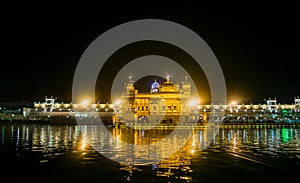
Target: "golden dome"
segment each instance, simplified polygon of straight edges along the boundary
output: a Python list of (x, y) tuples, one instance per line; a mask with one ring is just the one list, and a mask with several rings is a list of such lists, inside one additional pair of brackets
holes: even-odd
[(178, 92), (178, 90), (174, 85), (172, 82), (166, 81), (167, 82), (163, 82), (160, 87), (159, 92)]

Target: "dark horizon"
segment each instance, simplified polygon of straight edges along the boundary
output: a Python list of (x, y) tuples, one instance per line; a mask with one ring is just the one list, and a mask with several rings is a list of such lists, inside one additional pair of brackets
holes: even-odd
[[(264, 103), (264, 99), (275, 98), (281, 103), (292, 103), (294, 98), (300, 95), (299, 80), (298, 54), (300, 37), (299, 32), (297, 6), (292, 4), (269, 4), (263, 3), (241, 4), (180, 4), (173, 5), (167, 4), (137, 4), (131, 3), (115, 5), (111, 4), (87, 5), (78, 3), (73, 6), (66, 4), (46, 4), (39, 7), (24, 3), (19, 5), (7, 4), (1, 14), (4, 19), (2, 26), (4, 30), (3, 39), (2, 59), (0, 76), (1, 80), (0, 102), (43, 101), (45, 96), (57, 97), (57, 101), (71, 102), (72, 79), (78, 62), (82, 54), (91, 42), (104, 32), (118, 25), (129, 21), (148, 18), (170, 20), (183, 25), (191, 29), (201, 36), (208, 44), (218, 59), (223, 71), (227, 85), (228, 101), (232, 99), (239, 99), (245, 103)], [(128, 57), (133, 56), (137, 51), (133, 49), (126, 53)], [(99, 96), (101, 102), (108, 101), (105, 97)]]

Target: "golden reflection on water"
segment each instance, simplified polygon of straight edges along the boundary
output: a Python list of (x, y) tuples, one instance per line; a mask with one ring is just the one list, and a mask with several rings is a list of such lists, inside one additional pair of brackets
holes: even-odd
[[(85, 151), (85, 150), (91, 142), (88, 140), (95, 142), (94, 145), (103, 147), (106, 146), (115, 145), (114, 150), (121, 152), (122, 149), (120, 141), (128, 142), (128, 144), (141, 145), (148, 145), (159, 141), (164, 138), (170, 133), (170, 129), (156, 129), (152, 131), (135, 130), (124, 128), (109, 128), (110, 132), (114, 138), (107, 138), (109, 137), (106, 133), (102, 132), (99, 135), (99, 127), (95, 126), (91, 126), (37, 125), (21, 125), (17, 126), (1, 126), (1, 145), (6, 144), (5, 139), (15, 139), (16, 147), (22, 146), (23, 149), (31, 149), (31, 151), (41, 151), (47, 154), (56, 151), (60, 150), (64, 152), (73, 151)], [(186, 146), (189, 146), (189, 153), (194, 154), (192, 153), (202, 148), (213, 147), (223, 147), (233, 152), (238, 152), (244, 149), (251, 148), (257, 148), (258, 151), (271, 153), (272, 154), (278, 154), (283, 151), (288, 151), (296, 152), (300, 151), (300, 132), (299, 128), (270, 128), (253, 127), (249, 128), (221, 128), (215, 132), (215, 136), (208, 145), (206, 129), (194, 130), (190, 138), (187, 142)], [(171, 146), (176, 146), (178, 139), (174, 138), (165, 144), (166, 150)], [(90, 133), (91, 137), (82, 136), (86, 133)], [(139, 155), (143, 155), (143, 152), (136, 154)], [(146, 151), (151, 149), (142, 149)], [(150, 153), (155, 153), (155, 150)]]
[[(123, 178), (127, 181), (132, 180), (132, 175), (137, 172), (142, 170), (142, 167), (146, 165), (152, 168), (153, 172), (159, 177), (165, 177), (171, 179), (179, 179), (188, 181), (192, 181), (192, 159), (197, 157), (202, 153), (203, 159), (209, 153), (213, 153), (224, 152), (231, 156), (256, 163), (271, 166), (264, 158), (267, 157), (287, 157), (299, 163), (300, 155), (300, 128), (264, 128), (260, 126), (256, 127), (254, 126), (246, 128), (235, 127), (218, 129), (212, 139), (208, 142), (208, 131), (204, 129), (194, 129), (189, 139), (179, 139), (175, 137), (160, 144), (163, 148), (159, 150), (154, 148), (150, 148), (149, 145), (159, 142), (170, 134), (170, 129), (156, 129), (144, 131), (143, 130), (124, 128), (107, 128), (110, 130), (105, 132), (97, 126), (31, 125), (18, 125), (6, 126), (2, 125), (0, 131), (1, 143), (1, 147), (5, 147), (6, 143), (15, 143), (15, 148), (34, 151), (41, 151), (44, 155), (40, 162), (47, 163), (50, 158), (60, 156), (69, 153), (80, 153), (82, 160), (88, 159), (93, 162), (92, 156), (97, 152), (108, 156), (111, 155), (112, 160), (120, 162), (120, 171), (127, 171), (129, 175)], [(169, 148), (177, 145), (180, 140), (185, 140), (186, 144), (179, 148), (177, 152), (166, 158), (160, 159), (167, 152)], [(149, 164), (142, 164), (141, 160), (147, 158), (157, 160)], [(135, 145), (133, 149), (131, 145)], [(11, 139), (11, 142), (6, 141)]]
[[(165, 177), (169, 179), (179, 179), (187, 181), (191, 181), (192, 179), (190, 173), (194, 171), (190, 168), (191, 162), (191, 155), (195, 150), (196, 134), (193, 134), (191, 138), (185, 143), (187, 144), (178, 150), (178, 151), (167, 158), (160, 161), (154, 162), (148, 165), (152, 167), (152, 169), (158, 177)], [(124, 140), (128, 140), (126, 137), (128, 132), (130, 133), (134, 133), (134, 138), (130, 139), (130, 143), (134, 143), (136, 145), (148, 145), (154, 142), (157, 142), (168, 134), (170, 129), (166, 130), (159, 130), (155, 129), (152, 131), (148, 130), (148, 133), (146, 134), (141, 130), (124, 129), (113, 129), (112, 132), (114, 137)], [(134, 172), (141, 170), (139, 165), (132, 164), (131, 162), (123, 162), (123, 167), (119, 169), (122, 171), (127, 171), (128, 175), (124, 177), (124, 180), (129, 181), (133, 180), (132, 177)], [(164, 144), (166, 151), (168, 147), (176, 145), (176, 140), (174, 139), (168, 144)], [(160, 152), (153, 152), (152, 153), (157, 154)], [(138, 156), (143, 154), (135, 154)]]

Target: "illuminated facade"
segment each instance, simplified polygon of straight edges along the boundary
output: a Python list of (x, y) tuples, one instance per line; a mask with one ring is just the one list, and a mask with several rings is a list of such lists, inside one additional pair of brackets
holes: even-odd
[(157, 121), (166, 120), (173, 121), (183, 116), (187, 119), (189, 113), (188, 102), (190, 98), (191, 94), (191, 84), (186, 77), (186, 81), (179, 84), (175, 84), (171, 82), (169, 76), (167, 76), (166, 81), (161, 83), (158, 83), (155, 78), (148, 92), (143, 93), (138, 90), (134, 88), (134, 83), (131, 77), (129, 77), (129, 82), (124, 84), (124, 91), (121, 97), (122, 101), (119, 107), (119, 114), (123, 119), (131, 121), (134, 120), (150, 119), (150, 121)]
[[(17, 115), (21, 112), (20, 108), (17, 112), (7, 113), (6, 107), (0, 106), (0, 120), (27, 120), (25, 119), (53, 121), (57, 119), (57, 121), (75, 121), (75, 117), (82, 118), (88, 117), (95, 120), (98, 115), (105, 124), (118, 124), (125, 121), (127, 125), (136, 125), (133, 123), (143, 121), (152, 126), (159, 122), (165, 122), (169, 124), (173, 122), (190, 122), (197, 121), (208, 122), (210, 118), (214, 122), (233, 122), (237, 123), (250, 122), (280, 122), (287, 123), (300, 122), (300, 98), (295, 96), (294, 103), (288, 104), (281, 104), (275, 99), (270, 98), (261, 104), (246, 104), (233, 101), (228, 104), (206, 104), (192, 103), (191, 96), (191, 84), (187, 79), (179, 85), (172, 83), (168, 76), (165, 82), (158, 83), (154, 77), (148, 92), (139, 92), (134, 86), (131, 76), (129, 82), (124, 84), (124, 90), (121, 96), (121, 102), (100, 104), (98, 103), (90, 103), (82, 102), (77, 104), (71, 103), (57, 102), (55, 97), (45, 97), (45, 102), (34, 102), (34, 108), (23, 107), (23, 116)], [(219, 112), (224, 113), (224, 116), (218, 114)]]

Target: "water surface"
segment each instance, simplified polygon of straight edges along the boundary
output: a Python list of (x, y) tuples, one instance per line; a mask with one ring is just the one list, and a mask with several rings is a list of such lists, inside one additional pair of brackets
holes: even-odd
[[(254, 126), (242, 128), (238, 126), (224, 127), (215, 131), (215, 136), (211, 142), (207, 142), (207, 131), (203, 129), (194, 129), (191, 136), (180, 150), (166, 159), (159, 159), (167, 153), (169, 148), (178, 145), (181, 139), (174, 138), (162, 143), (162, 149), (158, 150), (151, 148), (133, 148), (129, 144), (144, 147), (150, 147), (149, 145), (160, 141), (170, 134), (171, 129), (159, 129), (147, 131), (124, 128), (108, 128), (108, 132), (104, 132), (97, 126), (58, 125), (38, 124), (1, 124), (0, 129), (0, 146), (1, 180), (40, 182), (45, 181), (68, 182), (84, 182), (88, 181), (107, 182), (219, 182), (258, 182), (291, 181), (299, 178), (300, 166), (300, 128), (293, 127), (287, 128), (282, 127), (266, 128), (262, 126)], [(145, 159), (152, 160), (156, 158), (160, 161), (156, 163), (142, 164)], [(89, 137), (84, 136), (84, 133), (95, 134)], [(119, 145), (119, 141), (127, 143)]]

